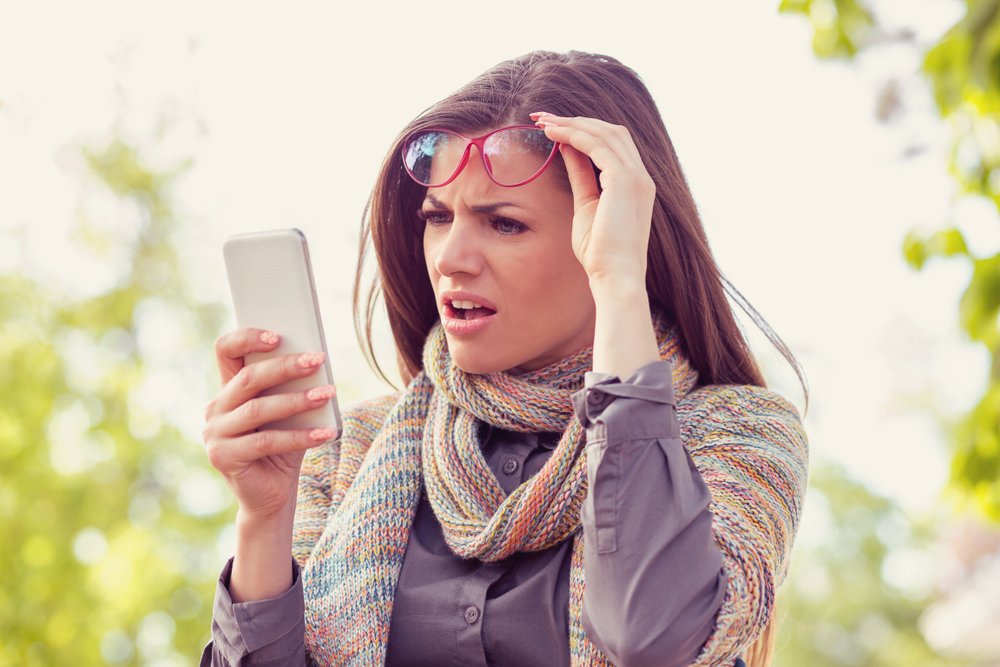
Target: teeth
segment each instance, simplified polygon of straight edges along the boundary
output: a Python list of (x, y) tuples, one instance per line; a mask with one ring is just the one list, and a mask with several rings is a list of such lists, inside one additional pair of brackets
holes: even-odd
[(472, 301), (468, 301), (452, 300), (452, 306), (456, 308), (467, 309), (478, 308), (482, 307), (481, 304), (476, 303)]

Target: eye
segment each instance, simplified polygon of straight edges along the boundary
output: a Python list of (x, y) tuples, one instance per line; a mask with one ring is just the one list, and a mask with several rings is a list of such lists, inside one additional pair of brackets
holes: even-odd
[(450, 214), (442, 211), (428, 211), (418, 210), (415, 215), (421, 220), (432, 225), (450, 223)]
[(512, 219), (504, 217), (491, 217), (491, 223), (498, 232), (504, 235), (515, 235), (527, 231), (528, 227), (522, 223)]

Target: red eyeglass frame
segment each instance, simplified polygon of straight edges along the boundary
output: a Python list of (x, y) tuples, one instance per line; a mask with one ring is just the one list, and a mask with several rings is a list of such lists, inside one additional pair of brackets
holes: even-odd
[[(539, 131), (544, 134), (544, 130), (536, 125), (512, 125), (495, 129), (484, 135), (477, 137), (468, 137), (452, 129), (439, 127), (431, 127), (417, 130), (408, 135), (402, 143), (401, 154), (404, 167), (411, 178), (420, 185), (426, 187), (443, 187), (456, 179), (467, 165), (470, 158), (471, 146), (476, 146), (487, 174), (491, 181), (502, 187), (517, 187), (525, 185), (538, 178), (554, 159), (560, 146), (559, 142), (553, 142), (553, 147), (548, 157), (538, 170), (530, 178), (514, 184), (507, 184), (501, 183), (494, 178), (490, 165), (486, 158), (484, 150), (485, 141), (492, 135), (502, 131), (516, 129), (527, 129)], [(453, 174), (445, 182), (435, 185), (426, 185), (415, 176), (407, 164), (406, 155), (406, 150), (413, 138), (417, 135), (432, 131), (443, 132), (460, 137), (466, 141), (462, 157)]]

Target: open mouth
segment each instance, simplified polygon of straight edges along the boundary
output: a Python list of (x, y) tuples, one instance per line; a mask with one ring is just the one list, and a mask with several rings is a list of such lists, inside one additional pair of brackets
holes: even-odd
[(453, 302), (445, 304), (446, 315), (455, 319), (468, 320), (475, 320), (495, 314), (495, 310), (482, 306), (478, 306), (470, 302), (453, 301)]

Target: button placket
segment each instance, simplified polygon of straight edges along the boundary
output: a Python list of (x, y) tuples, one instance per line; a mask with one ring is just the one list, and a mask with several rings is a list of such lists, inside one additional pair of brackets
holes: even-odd
[(459, 592), (457, 612), (462, 618), (457, 634), (458, 650), (465, 664), (486, 667), (487, 661), (485, 653), (482, 618), (485, 613), (487, 594), (491, 582), (499, 573), (488, 572), (479, 568), (465, 577)]

